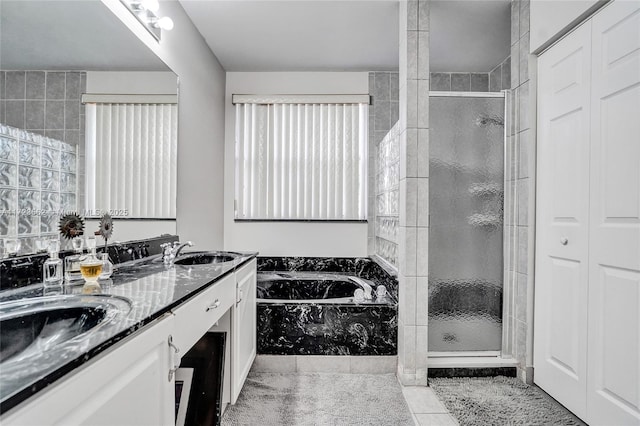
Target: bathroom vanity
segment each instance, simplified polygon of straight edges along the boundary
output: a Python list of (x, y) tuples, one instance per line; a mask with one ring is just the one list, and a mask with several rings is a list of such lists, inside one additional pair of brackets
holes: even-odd
[[(256, 272), (255, 254), (243, 254), (232, 261), (219, 263), (164, 266), (158, 257), (146, 259), (130, 267), (121, 268), (111, 285), (103, 286), (104, 297), (115, 297), (130, 301), (130, 310), (50, 352), (15, 362), (11, 368), (5, 368), (11, 360), (3, 363), (0, 370), (2, 415), (2, 424), (90, 424), (95, 425), (134, 424), (175, 425), (175, 372), (180, 364), (180, 358), (209, 330), (217, 326), (222, 317), (228, 318), (227, 341), (230, 357), (225, 363), (225, 371), (229, 373), (228, 388), (224, 391), (229, 402), (235, 402), (256, 354), (255, 300)], [(9, 299), (23, 300), (43, 295), (40, 286), (30, 286), (24, 289), (4, 293), (0, 301), (5, 302)]]

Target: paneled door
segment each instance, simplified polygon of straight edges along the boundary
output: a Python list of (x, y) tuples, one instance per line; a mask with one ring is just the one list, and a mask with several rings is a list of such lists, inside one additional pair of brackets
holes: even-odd
[(588, 372), (588, 422), (593, 425), (640, 425), (640, 1), (617, 1), (604, 8), (593, 18), (592, 47), (591, 134), (590, 254)]
[(539, 57), (538, 110), (538, 165), (536, 271), (534, 341), (534, 381), (578, 416), (586, 418), (587, 332), (588, 248), (589, 228), (589, 167), (590, 145), (589, 121), (590, 117), (590, 68), (591, 24), (587, 22)]

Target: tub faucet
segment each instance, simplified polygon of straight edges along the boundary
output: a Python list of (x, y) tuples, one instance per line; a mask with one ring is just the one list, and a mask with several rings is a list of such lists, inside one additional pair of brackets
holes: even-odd
[(179, 255), (183, 248), (187, 246), (191, 247), (194, 245), (190, 240), (185, 243), (181, 244), (177, 241), (172, 244), (170, 243), (165, 243), (160, 246), (163, 250), (163, 262), (167, 265), (173, 264), (174, 259)]
[(371, 300), (372, 298), (372, 288), (368, 283), (361, 279), (356, 277), (350, 277), (350, 279), (360, 286), (361, 286), (364, 291), (364, 299), (367, 300)]

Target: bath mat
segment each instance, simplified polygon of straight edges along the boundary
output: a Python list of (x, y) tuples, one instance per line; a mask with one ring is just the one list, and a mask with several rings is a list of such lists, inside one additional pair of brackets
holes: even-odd
[(229, 406), (222, 419), (222, 426), (277, 425), (313, 426), (356, 425), (396, 426), (414, 426), (411, 414), (402, 394), (401, 388), (394, 374), (379, 374), (373, 375), (357, 374), (309, 373), (262, 373), (250, 372), (246, 382), (237, 402), (234, 406)]
[(458, 421), (460, 426), (515, 425), (524, 425), (528, 426), (541, 425), (568, 426), (586, 425), (540, 389), (534, 386), (527, 385), (515, 378), (499, 376), (488, 378), (431, 378), (428, 383), (450, 412)]

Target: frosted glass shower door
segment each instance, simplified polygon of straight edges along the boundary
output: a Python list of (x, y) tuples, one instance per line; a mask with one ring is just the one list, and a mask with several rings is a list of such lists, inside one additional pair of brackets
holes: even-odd
[(502, 325), (503, 251), (504, 116), (504, 98), (459, 96), (455, 97), (431, 96), (430, 101), (430, 169), (429, 296), (429, 352), (479, 351), (499, 351), (501, 347)]

